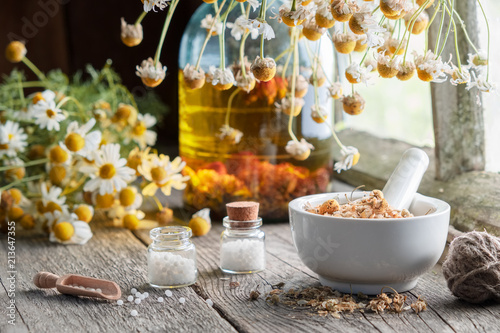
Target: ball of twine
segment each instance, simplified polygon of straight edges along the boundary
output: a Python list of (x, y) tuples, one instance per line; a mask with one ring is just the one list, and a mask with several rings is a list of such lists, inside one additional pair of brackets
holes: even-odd
[(447, 258), (443, 265), (443, 273), (449, 288), (454, 295), (466, 301), (473, 303), (480, 303), (491, 299), (500, 302), (500, 238), (491, 235), (486, 232), (479, 232), (473, 231), (456, 238), (451, 242)]

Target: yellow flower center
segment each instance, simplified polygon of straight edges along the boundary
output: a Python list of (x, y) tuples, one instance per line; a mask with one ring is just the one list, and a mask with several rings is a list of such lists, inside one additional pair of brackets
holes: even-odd
[(46, 113), (49, 118), (53, 118), (56, 114), (56, 112), (52, 111), (54, 110), (48, 109), (47, 108)]
[(15, 188), (13, 188), (9, 190), (9, 193), (14, 201), (15, 204), (19, 204), (22, 198), (22, 192), (19, 190)]
[(73, 152), (76, 152), (84, 148), (85, 144), (85, 142), (84, 138), (80, 135), (76, 133), (71, 133), (66, 136), (65, 140), (65, 144), (68, 149)]
[(127, 162), (127, 166), (135, 170), (136, 170), (136, 175), (138, 175), (137, 169), (140, 164), (141, 166), (142, 160), (140, 155), (132, 155), (128, 157)]
[(25, 214), (19, 221), (19, 222), (23, 228), (27, 230), (32, 229), (33, 229), (35, 225), (33, 216), (28, 214)]
[(100, 178), (107, 179), (111, 179), (116, 173), (116, 169), (113, 164), (107, 163), (100, 167), (99, 172), (99, 174)]
[(63, 163), (67, 161), (69, 156), (69, 155), (63, 148), (58, 145), (58, 146), (53, 147), (50, 151), (49, 154), (50, 161), (54, 163)]
[(52, 213), (57, 210), (62, 212), (62, 208), (56, 203), (51, 201), (47, 204), (48, 205), (44, 207), (44, 211), (47, 212), (52, 212)]
[(32, 101), (33, 104), (37, 104), (40, 101), (45, 101), (45, 99), (43, 97), (41, 92), (38, 92), (33, 96)]
[(18, 167), (20, 168), (16, 168), (8, 170), (5, 173), (8, 178), (15, 178), (19, 180), (20, 179), (24, 178), (26, 171), (24, 167)]
[(23, 209), (17, 206), (13, 206), (8, 212), (8, 217), (9, 221), (18, 221), (24, 214), (24, 213)]
[(114, 195), (112, 194), (105, 194), (103, 195), (97, 194), (96, 199), (96, 204), (97, 208), (109, 208), (113, 205), (114, 201)]
[(115, 114), (115, 119), (118, 120), (127, 120), (130, 116), (132, 112), (132, 106), (128, 105), (123, 105), (119, 106)]
[(193, 217), (190, 221), (188, 226), (192, 229), (192, 232), (193, 236), (202, 236), (206, 234), (210, 231), (211, 228), (211, 224), (206, 220), (202, 218), (197, 216), (198, 217)]
[(56, 238), (62, 241), (67, 241), (71, 239), (71, 238), (74, 234), (75, 230), (72, 224), (68, 222), (62, 222), (57, 224), (56, 224), (53, 230), (54, 234)]
[(166, 170), (164, 168), (160, 167), (155, 167), (151, 169), (151, 176), (154, 182), (161, 182), (162, 180), (166, 178), (167, 174)]
[(135, 200), (136, 194), (132, 187), (127, 187), (121, 191), (119, 195), (119, 197), (121, 205), (127, 207), (133, 204)]
[(146, 131), (146, 124), (145, 126), (144, 122), (140, 121), (134, 126), (133, 131), (134, 135), (139, 136), (143, 136)]
[(14, 138), (14, 135), (11, 133), (8, 134), (8, 139), (11, 140)]
[(135, 215), (129, 214), (123, 217), (123, 226), (128, 229), (131, 230), (136, 230), (139, 224), (139, 220)]
[(67, 173), (67, 172), (65, 167), (56, 165), (52, 167), (49, 173), (49, 178), (54, 185), (60, 186), (66, 177)]
[(92, 219), (93, 215), (91, 210), (89, 206), (87, 205), (79, 205), (74, 211), (74, 212), (78, 217), (79, 220), (85, 222), (89, 223)]

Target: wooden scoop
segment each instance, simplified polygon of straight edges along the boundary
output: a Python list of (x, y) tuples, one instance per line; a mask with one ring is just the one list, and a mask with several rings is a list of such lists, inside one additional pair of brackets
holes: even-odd
[[(111, 300), (118, 300), (121, 296), (121, 290), (116, 283), (108, 280), (99, 279), (77, 275), (70, 274), (60, 277), (54, 274), (47, 272), (38, 272), (33, 279), (33, 283), (39, 288), (56, 288), (60, 293), (79, 296), (93, 297)], [(88, 288), (101, 289), (101, 292), (84, 289)]]

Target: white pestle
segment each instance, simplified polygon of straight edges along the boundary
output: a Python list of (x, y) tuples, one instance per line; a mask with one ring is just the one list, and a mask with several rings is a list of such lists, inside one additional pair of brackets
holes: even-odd
[(404, 152), (398, 165), (397, 165), (382, 191), (387, 202), (397, 210), (408, 209), (417, 191), (423, 176), (429, 165), (429, 158), (423, 150), (416, 148), (410, 148)]

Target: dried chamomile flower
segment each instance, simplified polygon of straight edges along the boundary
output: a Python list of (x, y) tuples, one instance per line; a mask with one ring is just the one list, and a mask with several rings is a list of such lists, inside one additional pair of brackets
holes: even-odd
[(424, 11), (421, 12), (417, 17), (413, 19), (413, 21), (410, 21), (411, 18), (415, 13), (418, 9), (419, 8), (414, 8), (406, 14), (404, 18), (406, 27), (410, 29), (412, 22), (414, 22), (413, 27), (411, 31), (412, 34), (416, 34), (417, 35), (422, 33), (427, 27), (429, 23), (429, 18), (428, 14)]
[(365, 101), (359, 94), (359, 93), (355, 92), (354, 95), (349, 95), (342, 98), (343, 109), (347, 114), (354, 115), (358, 115), (363, 112), (365, 105)]
[(317, 123), (323, 123), (326, 119), (328, 117), (328, 113), (325, 107), (321, 105), (315, 105), (311, 106), (311, 118)]
[(338, 202), (334, 199), (332, 199), (325, 201), (319, 208), (319, 214), (324, 215), (324, 214), (328, 214), (332, 215), (332, 214), (340, 209), (340, 206)]
[(221, 69), (214, 66), (210, 66), (208, 72), (206, 76), (207, 81), (211, 82), (215, 89), (223, 91), (223, 90), (227, 90), (233, 87), (235, 81), (234, 76), (231, 69), (227, 68)]
[(314, 17), (305, 22), (303, 26), (302, 32), (305, 37), (309, 40), (311, 41), (315, 41), (319, 40), (326, 31), (326, 28), (323, 28), (317, 25), (316, 20)]
[(365, 52), (368, 47), (367, 38), (367, 36), (365, 35), (360, 35), (356, 40), (356, 44), (354, 50), (354, 52), (361, 52), (359, 53)]
[(184, 69), (183, 72), (183, 78), (185, 83), (188, 88), (193, 90), (201, 88), (205, 83), (205, 72), (200, 67), (197, 71), (194, 65), (187, 64)]
[(341, 148), (342, 160), (336, 162), (333, 169), (339, 173), (343, 170), (348, 170), (358, 163), (360, 156), (360, 152), (359, 154), (358, 149), (352, 146), (345, 146)]
[(334, 82), (329, 88), (328, 86), (328, 91), (330, 95), (333, 99), (339, 99), (341, 98), (343, 93), (342, 86), (340, 82)]
[(350, 0), (333, 0), (331, 3), (331, 12), (335, 20), (339, 21), (340, 22), (345, 22), (349, 21), (349, 20), (353, 14), (359, 10), (359, 8), (356, 3), (355, 3)]
[(383, 53), (377, 53), (376, 52), (375, 57), (377, 61), (377, 70), (381, 77), (386, 78), (391, 78), (395, 76), (396, 76), (399, 71), (399, 60), (397, 57), (393, 58), (390, 56)]
[(392, 299), (385, 294), (386, 293), (382, 293), (376, 296), (376, 298), (371, 300), (367, 307), (373, 311), (377, 313), (381, 313), (385, 311), (383, 310), (390, 309), (390, 304), (392, 303)]
[(129, 47), (133, 47), (139, 45), (143, 39), (143, 29), (141, 23), (135, 24), (128, 24), (122, 16), (121, 21), (121, 39), (124, 44)]
[[(308, 81), (307, 81), (303, 75), (297, 75), (295, 85), (295, 97), (298, 98), (302, 98), (307, 94), (309, 85)], [(292, 77), (288, 77), (287, 80), (289, 82), (288, 87), (289, 92), (291, 88), (291, 85)]]
[(306, 141), (303, 137), (300, 141), (290, 140), (287, 144), (285, 148), (286, 151), (295, 159), (301, 161), (306, 160), (309, 156), (311, 152), (311, 150), (314, 150), (314, 146)]
[(241, 140), (243, 134), (242, 132), (238, 130), (233, 128), (226, 124), (225, 124), (218, 130), (221, 132), (216, 135), (220, 138), (219, 139), (224, 141), (230, 144), (238, 144)]
[(310, 11), (306, 7), (302, 6), (298, 6), (295, 10), (291, 10), (290, 5), (284, 3), (279, 9), (279, 15), (281, 19), (287, 26), (294, 27), (302, 24), (306, 18), (310, 15)]
[(166, 225), (174, 221), (173, 216), (173, 210), (167, 207), (164, 207), (163, 209), (156, 214), (156, 219), (160, 225)]
[[(264, 39), (269, 40), (275, 38), (275, 34), (273, 28), (267, 22), (259, 20), (260, 19), (253, 19), (248, 21), (251, 25), (251, 31), (253, 32), (254, 30), (257, 31), (257, 35), (263, 35)], [(253, 35), (252, 38), (254, 38)]]
[(318, 7), (316, 11), (315, 18), (317, 25), (320, 27), (328, 29), (333, 27), (336, 21), (335, 20), (332, 14), (330, 5), (326, 2), (322, 2)]
[(450, 69), (450, 66), (442, 61), (440, 56), (436, 57), (432, 51), (428, 50), (424, 55), (418, 55), (415, 51), (414, 54), (415, 60), (414, 60), (417, 70), (417, 74), (420, 80), (427, 82), (433, 82), (440, 83), (446, 81), (446, 71)]
[(476, 54), (468, 54), (468, 65), (472, 68), (480, 68), (483, 66), (487, 66), (488, 64), (488, 60), (487, 53), (481, 50)]
[(285, 98), (282, 98), (280, 103), (276, 102), (275, 104), (276, 110), (277, 112), (281, 112), (289, 116), (291, 116), (295, 117), (299, 115), (305, 103), (304, 99), (300, 98), (294, 98), (294, 102), (293, 111), (292, 108), (292, 103), (291, 98), (287, 97), (283, 97)]
[(248, 93), (254, 89), (256, 84), (256, 80), (252, 72), (247, 72), (244, 76), (241, 71), (238, 71), (237, 75), (236, 76), (236, 86), (237, 86), (244, 91)]
[(496, 91), (496, 84), (487, 80), (486, 73), (480, 73), (476, 78), (476, 74), (472, 71), (472, 79), (467, 84), (466, 89), (469, 90), (474, 87), (476, 87), (479, 91), (484, 92), (492, 92)]
[(155, 87), (159, 85), (164, 79), (166, 74), (167, 67), (162, 65), (159, 61), (155, 64), (151, 57), (146, 60), (143, 60), (140, 66), (136, 66), (136, 75), (140, 77), (144, 85), (151, 87)]
[(261, 58), (258, 55), (251, 66), (251, 70), (255, 78), (260, 81), (266, 82), (271, 80), (275, 76), (276, 72), (276, 64), (273, 58)]
[(214, 24), (214, 18), (211, 14), (207, 14), (201, 21), (200, 27), (206, 29), (208, 33), (209, 32), (214, 36), (221, 34), (223, 29), (223, 23), (218, 19)]
[(424, 300), (419, 296), (417, 301), (416, 302), (411, 304), (410, 306), (417, 314), (423, 311), (427, 310), (427, 302)]
[(410, 79), (414, 76), (416, 71), (416, 67), (414, 63), (410, 61), (406, 61), (406, 62), (402, 64), (399, 66), (399, 70), (396, 76), (399, 80), (404, 81), (406, 81)]
[(405, 307), (405, 302), (407, 298), (407, 296), (402, 295), (396, 292), (392, 300), (392, 308), (394, 312), (399, 313), (403, 312)]
[(253, 300), (257, 300), (260, 296), (260, 292), (257, 290), (252, 290), (249, 295), (249, 299), (253, 301)]
[(372, 68), (370, 66), (366, 67), (364, 67), (360, 66), (357, 62), (353, 62), (346, 68), (345, 75), (346, 78), (350, 83), (355, 84), (360, 83), (364, 83), (367, 85), (373, 83), (373, 75), (370, 73)]
[(463, 84), (467, 84), (471, 80), (471, 76), (469, 70), (464, 66), (460, 69), (455, 66), (454, 65), (451, 69), (447, 70), (447, 74), (451, 75), (450, 82), (453, 85)]
[(7, 46), (5, 52), (5, 56), (8, 61), (12, 63), (20, 63), (27, 53), (27, 50), (24, 43), (19, 41), (11, 41)]
[(335, 48), (339, 53), (346, 54), (353, 52), (356, 45), (357, 38), (353, 35), (351, 34), (337, 33), (332, 36), (332, 38)]
[(403, 17), (406, 13), (412, 9), (412, 2), (405, 0), (380, 0), (380, 9), (386, 18), (393, 20), (396, 20)]
[(209, 232), (211, 228), (210, 210), (209, 208), (205, 208), (193, 214), (189, 222), (188, 227), (192, 229), (193, 236), (201, 236), (205, 235)]
[(241, 40), (242, 36), (249, 32), (251, 39), (256, 39), (259, 34), (258, 28), (254, 28), (253, 23), (254, 20), (249, 20), (245, 15), (241, 15), (233, 22), (229, 22), (225, 25), (231, 30), (231, 34), (237, 41)]
[(318, 66), (316, 68), (316, 72), (311, 75), (309, 79), (309, 82), (313, 85), (314, 85), (314, 81), (316, 78), (316, 83), (317, 87), (319, 87), (323, 86), (326, 81), (326, 76), (321, 65), (320, 66), (321, 62), (319, 61), (317, 61)]
[(141, 0), (143, 3), (145, 13), (146, 12), (148, 12), (152, 10), (156, 12), (155, 6), (156, 7), (161, 10), (162, 10), (168, 6), (168, 0)]
[(349, 26), (352, 32), (358, 35), (362, 35), (364, 34), (371, 35), (377, 33), (385, 32), (387, 30), (384, 28), (379, 26), (378, 22), (372, 14), (373, 9), (368, 5), (363, 5), (358, 11), (354, 13), (349, 20)]
[(407, 44), (407, 40), (405, 39), (401, 41), (397, 39), (393, 38), (388, 38), (386, 41), (385, 46), (386, 50), (390, 51), (385, 53), (388, 55), (392, 55), (394, 54), (399, 55), (403, 55)]

